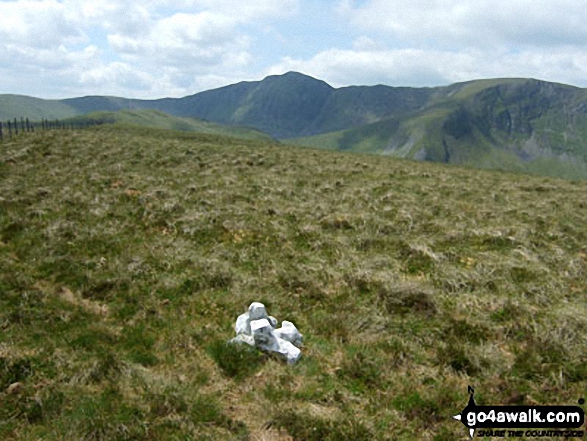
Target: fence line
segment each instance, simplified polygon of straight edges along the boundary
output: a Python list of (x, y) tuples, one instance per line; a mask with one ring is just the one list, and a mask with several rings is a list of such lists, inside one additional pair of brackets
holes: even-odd
[(33, 133), (37, 130), (47, 131), (50, 130), (75, 130), (82, 129), (96, 125), (100, 125), (106, 123), (101, 121), (88, 119), (72, 120), (63, 120), (55, 119), (53, 120), (45, 119), (35, 122), (30, 121), (29, 118), (21, 117), (19, 122), (16, 117), (12, 119), (9, 119), (4, 123), (0, 120), (0, 141), (2, 141), (6, 138), (9, 139), (20, 134), (29, 133)]

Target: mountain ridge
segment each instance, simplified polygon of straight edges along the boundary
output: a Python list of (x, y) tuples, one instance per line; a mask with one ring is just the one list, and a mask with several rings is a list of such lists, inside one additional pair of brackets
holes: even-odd
[[(226, 125), (251, 127), (290, 143), (330, 149), (379, 153), (419, 160), (515, 170), (551, 174), (549, 169), (556, 170), (555, 176), (587, 179), (587, 90), (574, 86), (528, 78), (505, 78), (472, 80), (439, 87), (412, 88), (381, 85), (333, 87), (321, 80), (296, 72), (273, 75), (258, 81), (244, 81), (180, 98), (165, 98), (153, 100), (129, 99), (111, 96), (90, 96), (51, 101), (11, 95), (0, 95), (0, 119), (14, 117), (16, 109), (34, 118), (45, 113), (53, 117), (69, 117), (96, 111), (154, 109), (178, 117), (189, 117)], [(580, 171), (566, 175), (564, 171), (577, 161)], [(546, 163), (537, 169), (532, 163), (537, 160)]]

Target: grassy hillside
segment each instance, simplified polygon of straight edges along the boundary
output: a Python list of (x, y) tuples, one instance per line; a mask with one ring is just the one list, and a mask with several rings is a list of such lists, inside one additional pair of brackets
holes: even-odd
[(141, 108), (140, 103), (146, 103), (149, 101), (143, 100), (136, 100), (112, 96), (86, 96), (82, 97), (73, 98), (61, 100), (63, 103), (75, 109), (77, 114), (85, 114), (97, 111), (109, 111), (111, 112), (119, 110)]
[(61, 119), (77, 115), (78, 113), (74, 108), (57, 100), (45, 100), (26, 96), (16, 95), (6, 95), (0, 95), (0, 120), (5, 121), (9, 119), (25, 117), (34, 120), (39, 120), (43, 118), (52, 119)]
[(474, 81), (436, 89), (431, 96), (429, 105), (417, 111), (385, 119), (366, 125), (341, 131), (287, 140), (291, 144), (338, 150), (378, 153), (414, 159), (512, 171), (519, 171), (569, 179), (587, 179), (587, 91), (569, 86), (524, 79)]
[[(576, 405), (587, 389), (587, 184), (365, 155), (344, 154), (199, 134), (103, 126), (94, 129), (27, 134), (0, 147), (0, 439), (151, 439), (442, 440), (469, 439), (464, 427), (451, 418), (466, 406), (468, 385), (475, 387), (478, 404)], [(279, 320), (292, 320), (305, 336), (302, 361), (291, 367), (272, 357), (226, 347), (235, 319), (253, 301), (262, 301)]]
[(259, 140), (271, 140), (270, 136), (255, 129), (250, 128), (217, 124), (192, 118), (173, 116), (157, 110), (143, 109), (145, 110), (121, 110), (114, 112), (93, 112), (89, 114), (72, 118), (71, 122), (92, 122), (116, 124), (127, 124), (156, 128), (215, 135), (231, 136), (244, 139)]

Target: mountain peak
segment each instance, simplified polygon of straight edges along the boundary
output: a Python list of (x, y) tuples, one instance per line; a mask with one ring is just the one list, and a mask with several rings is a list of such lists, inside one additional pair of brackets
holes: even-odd
[(284, 77), (293, 77), (304, 78), (308, 78), (316, 80), (316, 78), (310, 76), (296, 71), (289, 71), (281, 75)]
[(326, 85), (330, 88), (333, 88), (324, 81), (302, 73), (294, 71), (288, 71), (287, 73), (281, 74), (272, 75), (268, 76), (262, 80), (262, 82), (269, 81), (277, 81), (282, 80), (302, 82), (313, 83), (318, 83)]

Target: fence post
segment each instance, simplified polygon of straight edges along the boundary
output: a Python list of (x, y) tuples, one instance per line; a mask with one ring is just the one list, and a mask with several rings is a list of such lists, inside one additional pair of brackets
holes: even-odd
[(25, 124), (24, 119), (25, 118), (21, 117), (21, 133), (24, 133), (25, 131)]
[(17, 120), (18, 119), (14, 118), (14, 127), (15, 135), (18, 135), (18, 127)]
[(9, 138), (12, 139), (12, 129), (10, 120), (7, 121), (7, 122), (9, 134)]
[(2, 124), (2, 123), (0, 120), (0, 141), (4, 140), (3, 139), (3, 132), (2, 127), (3, 129)]
[(31, 131), (30, 124), (28, 117), (26, 119), (26, 128), (27, 132), (30, 132)]

